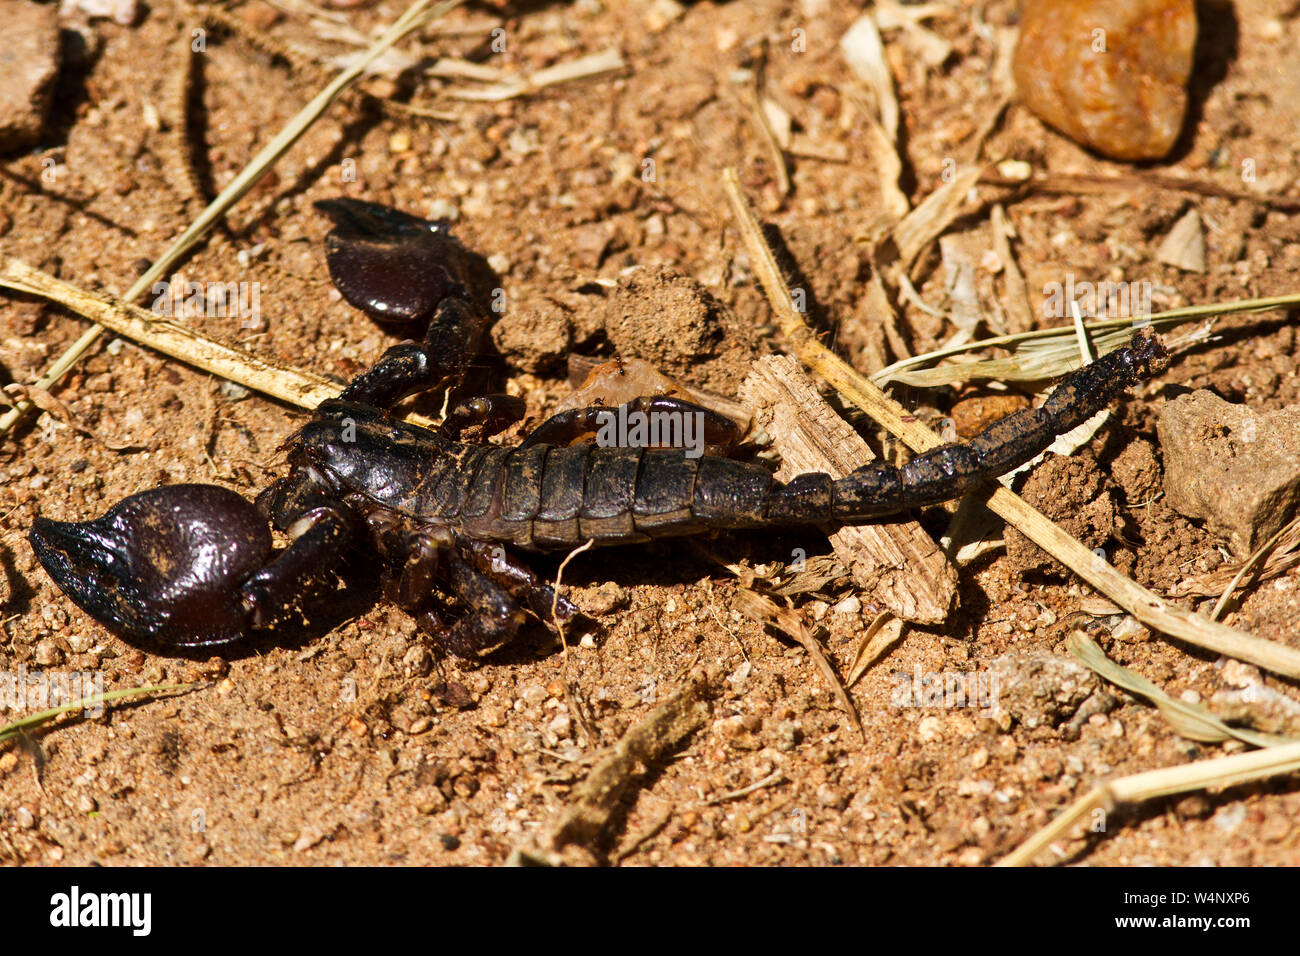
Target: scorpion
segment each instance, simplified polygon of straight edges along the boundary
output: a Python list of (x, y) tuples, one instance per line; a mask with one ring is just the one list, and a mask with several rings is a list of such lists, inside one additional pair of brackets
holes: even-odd
[[(710, 530), (860, 523), (948, 500), (1033, 458), (1132, 386), (1166, 368), (1169, 357), (1157, 335), (1139, 328), (1128, 344), (1065, 377), (1043, 403), (995, 421), (966, 444), (942, 444), (900, 466), (875, 460), (838, 479), (810, 472), (779, 483), (765, 466), (724, 453), (738, 437), (732, 421), (677, 397), (643, 397), (624, 406), (633, 410), (701, 415), (709, 450), (700, 456), (679, 447), (603, 446), (588, 440), (610, 406), (574, 409), (547, 419), (514, 448), (485, 440), (523, 417), (523, 401), (495, 394), (454, 403), (437, 429), (409, 424), (391, 413), (396, 403), (419, 392), (459, 386), (478, 350), (489, 310), (482, 307), (481, 261), (452, 236), (447, 225), (355, 199), (339, 198), (315, 204), (334, 223), (324, 243), (330, 277), (348, 303), (380, 322), (420, 323), (424, 340), (397, 343), (329, 400), (286, 443), (288, 471), (251, 502), (233, 490), (206, 484), (173, 484), (131, 494), (94, 521), (64, 522), (38, 516), (30, 532), (30, 544), (49, 575), (74, 603), (131, 644), (172, 653), (228, 645), (302, 617), (301, 601), (330, 580), (352, 550), (369, 548), (382, 564), (385, 597), (409, 613), (444, 651), (472, 660), (510, 643), (528, 616), (572, 620), (578, 609), (534, 573), (517, 553), (569, 549), (587, 543), (619, 545)], [(470, 425), (483, 428), (477, 443), (461, 440)], [(283, 533), (288, 544), (277, 549), (271, 527)]]

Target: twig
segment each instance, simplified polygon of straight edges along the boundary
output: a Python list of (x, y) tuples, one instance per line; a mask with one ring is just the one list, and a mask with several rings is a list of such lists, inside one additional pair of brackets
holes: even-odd
[(677, 751), (704, 724), (710, 713), (708, 694), (714, 678), (707, 673), (689, 682), (627, 730), (608, 756), (597, 764), (574, 790), (574, 800), (562, 813), (550, 837), (551, 847), (557, 850), (570, 843), (588, 843), (596, 838), (607, 824), (623, 791), (636, 775), (639, 766), (649, 766)]
[(594, 538), (570, 552), (560, 563), (552, 586), (553, 592), (551, 611), (552, 622), (560, 639), (562, 647), (562, 663), (566, 701), (570, 710), (593, 745), (598, 742), (599, 736), (583, 709), (578, 707), (573, 692), (573, 681), (570, 674), (568, 648), (564, 627), (558, 616), (558, 604), (560, 597), (562, 574), (569, 563), (578, 555), (594, 547)]
[(725, 793), (704, 802), (702, 806), (714, 806), (722, 803), (741, 798), (764, 788), (786, 782), (786, 776), (780, 771), (775, 771), (769, 775), (743, 788)]

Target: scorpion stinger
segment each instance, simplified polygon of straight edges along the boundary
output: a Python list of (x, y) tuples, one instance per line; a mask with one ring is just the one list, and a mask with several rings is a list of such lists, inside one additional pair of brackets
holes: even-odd
[[(58, 585), (87, 612), (131, 641), (176, 648), (226, 643), (293, 618), (303, 597), (331, 579), (348, 547), (365, 548), (382, 563), (386, 593), (447, 651), (468, 658), (488, 653), (512, 640), (527, 615), (571, 619), (577, 612), (511, 552), (571, 549), (588, 541), (611, 546), (716, 529), (767, 529), (811, 524), (856, 523), (945, 500), (1032, 459), (1065, 433), (1168, 364), (1168, 356), (1155, 334), (1139, 329), (1128, 344), (1065, 378), (1041, 407), (1023, 409), (989, 426), (969, 442), (932, 448), (901, 467), (875, 461), (837, 480), (820, 473), (802, 474), (782, 484), (762, 464), (726, 458), (735, 437), (731, 424), (692, 404), (668, 397), (645, 397), (614, 408), (579, 409), (555, 416), (517, 446), (461, 441), (462, 429), (477, 422), (486, 431), (521, 413), (521, 403), (502, 397), (471, 398), (456, 405), (445, 426), (431, 431), (390, 416), (391, 406), (408, 394), (459, 380), (474, 355), (484, 325), (473, 256), (440, 226), (379, 206), (346, 199), (319, 204), (337, 223), (326, 240), (330, 274), (348, 300), (376, 318), (421, 319), (430, 325), (422, 343), (399, 344), (315, 413), (289, 443), (289, 472), (250, 503), (231, 491), (199, 484), (165, 487), (132, 495), (94, 521), (65, 523), (38, 518), (29, 537), (37, 556)], [(614, 420), (628, 427), (594, 443), (581, 441)], [(274, 551), (265, 519), (289, 537), (288, 547)], [(638, 430), (651, 417), (669, 428)]]

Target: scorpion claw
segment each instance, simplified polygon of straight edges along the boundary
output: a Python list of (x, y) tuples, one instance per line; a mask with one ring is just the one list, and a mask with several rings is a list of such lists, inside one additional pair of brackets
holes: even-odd
[(241, 585), (250, 574), (263, 566), (271, 552), (271, 535), (265, 520), (254, 506), (236, 493), (216, 486), (191, 484), (160, 487), (133, 495), (119, 502), (100, 518), (84, 522), (60, 522), (38, 517), (29, 536), (35, 554), (55, 582), (88, 614), (124, 637), (151, 644), (190, 646), (228, 643), (242, 636), (248, 628), (249, 610)]
[(441, 222), (424, 220), (389, 208), (348, 198), (339, 198), (315, 202), (315, 208), (333, 219), (336, 225), (326, 237), (327, 265), (333, 281), (346, 300), (378, 322), (400, 324), (429, 319), (440, 302), (456, 290), (457, 281), (443, 264), (446, 250), (456, 245)]

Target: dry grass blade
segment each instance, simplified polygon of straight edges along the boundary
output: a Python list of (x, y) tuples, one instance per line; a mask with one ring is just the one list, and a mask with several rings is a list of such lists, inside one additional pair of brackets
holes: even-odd
[[(1133, 582), (1004, 486), (990, 492), (977, 490), (971, 494), (986, 495), (988, 507), (1148, 627), (1212, 651), (1250, 662), (1278, 674), (1300, 679), (1300, 650), (1256, 637), (1196, 615)], [(727, 169), (722, 176), (747, 252), (784, 333), (800, 360), (830, 383), (840, 394), (917, 452), (924, 452), (942, 443), (940, 438), (814, 338), (794, 304), (771, 251), (743, 193), (735, 170)]]
[(43, 297), (87, 318), (125, 338), (218, 376), (303, 408), (311, 409), (323, 401), (338, 396), (339, 384), (316, 374), (274, 364), (245, 351), (226, 345), (173, 321), (160, 318), (148, 310), (119, 301), (100, 293), (87, 292), (15, 259), (8, 259), (0, 269), (0, 286)]
[(1023, 866), (1031, 863), (1056, 840), (1067, 836), (1073, 827), (1095, 811), (1109, 812), (1115, 805), (1143, 801), (1211, 787), (1227, 787), (1242, 783), (1300, 771), (1300, 743), (1292, 743), (1250, 752), (1130, 775), (1096, 786), (995, 865), (1000, 866)]
[(1199, 705), (1173, 698), (1149, 680), (1109, 659), (1099, 646), (1081, 630), (1073, 630), (1066, 641), (1072, 655), (1103, 678), (1131, 693), (1146, 699), (1159, 709), (1179, 735), (1201, 742), (1221, 742), (1232, 738), (1257, 747), (1266, 747), (1295, 742), (1293, 738), (1255, 732), (1248, 729), (1230, 726)]
[[(1075, 325), (1061, 327), (998, 336), (947, 347), (901, 360), (872, 374), (870, 379), (878, 385), (899, 382), (918, 387), (933, 387), (977, 379), (1033, 381), (1059, 377), (1080, 367)], [(1178, 308), (1144, 316), (1083, 322), (1092, 346), (1099, 356), (1127, 344), (1134, 327), (1138, 323), (1161, 329), (1229, 314), (1287, 309), (1300, 305), (1300, 293), (1288, 295)], [(957, 355), (987, 348), (1011, 348), (1015, 354), (1008, 358), (988, 359), (932, 368), (920, 368)]]
[(1292, 549), (1300, 542), (1300, 517), (1297, 517), (1280, 529), (1243, 563), (1240, 569), (1225, 588), (1210, 613), (1210, 617), (1217, 620), (1225, 612), (1234, 592), (1248, 573), (1252, 572), (1276, 549), (1280, 547), (1285, 551)]
[(1243, 586), (1252, 586), (1285, 573), (1300, 563), (1300, 517), (1281, 529), (1275, 540), (1271, 539), (1241, 565), (1225, 564), (1206, 573), (1182, 580), (1170, 590), (1171, 595), (1177, 597), (1192, 595), (1209, 597), (1230, 595)]
[[(431, 0), (416, 0), (396, 22), (346, 69), (314, 97), (234, 179), (130, 288), (123, 297), (126, 302), (133, 302), (159, 281), (274, 164), (302, 135), (307, 129), (365, 70), (367, 66), (406, 35), (461, 4), (465, 0), (445, 0), (430, 11)], [(105, 330), (96, 324), (86, 331), (46, 372), (35, 384), (47, 391), (64, 376)], [(0, 435), (6, 434), (33, 406), (25, 401), (0, 416)]]
[(448, 96), (460, 100), (486, 102), (498, 102), (536, 93), (550, 86), (592, 78), (623, 70), (627, 65), (617, 49), (609, 49), (539, 70), (521, 79), (475, 88), (460, 88), (447, 91)]
[(79, 711), (101, 710), (104, 704), (133, 697), (153, 694), (188, 691), (200, 685), (190, 683), (151, 685), (114, 691), (85, 698), (32, 714), (0, 727), (0, 743), (20, 736), (62, 715)]
[(907, 272), (915, 260), (928, 244), (942, 234), (957, 216), (971, 188), (975, 185), (983, 171), (982, 167), (974, 167), (959, 174), (935, 190), (918, 206), (904, 217), (893, 229), (893, 238), (899, 253), (898, 270)]
[(1021, 333), (1032, 329), (1033, 319), (1027, 285), (1010, 245), (1013, 230), (1002, 205), (994, 204), (990, 214), (990, 226), (992, 233), (994, 250), (1002, 263), (1009, 325), (1013, 333)]
[(906, 623), (887, 611), (878, 615), (859, 639), (846, 682), (847, 687), (852, 688), (871, 666), (902, 638)]
[(734, 604), (735, 609), (758, 623), (776, 628), (800, 644), (807, 652), (835, 695), (840, 706), (848, 715), (859, 735), (865, 739), (858, 713), (844, 686), (814, 635), (794, 611), (780, 606), (757, 592), (743, 588), (737, 591)]

